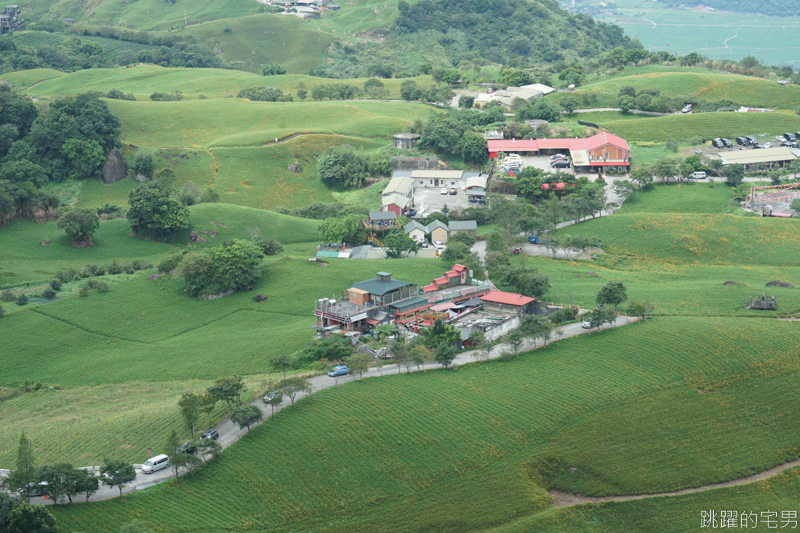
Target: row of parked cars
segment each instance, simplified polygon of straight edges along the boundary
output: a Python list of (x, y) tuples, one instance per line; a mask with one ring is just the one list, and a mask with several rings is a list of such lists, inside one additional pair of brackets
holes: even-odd
[[(150, 474), (168, 467), (169, 465), (169, 457), (165, 454), (161, 454), (147, 460), (142, 466), (141, 471), (144, 474)], [(197, 448), (195, 442), (187, 442), (175, 450), (175, 453), (183, 453), (194, 454)], [(217, 430), (212, 428), (202, 434), (200, 438), (202, 440), (207, 439), (218, 440), (219, 434)]]
[(571, 164), (569, 159), (566, 155), (562, 154), (556, 154), (550, 157), (550, 166), (553, 168), (569, 168)]
[[(742, 136), (735, 139), (737, 145), (744, 147), (752, 146), (754, 148), (770, 148), (774, 146), (774, 143), (770, 141), (760, 144), (755, 136)], [(782, 147), (789, 147), (793, 148), (797, 146), (797, 139), (800, 138), (800, 132), (791, 133), (786, 131), (783, 135), (776, 136), (775, 139)], [(721, 138), (712, 139), (712, 145), (716, 148), (732, 148), (733, 144), (729, 139)]]

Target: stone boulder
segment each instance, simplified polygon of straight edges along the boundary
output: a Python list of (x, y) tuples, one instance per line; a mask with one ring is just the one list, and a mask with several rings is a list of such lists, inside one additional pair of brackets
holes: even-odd
[(47, 246), (51, 241), (48, 239), (42, 239), (40, 244), (41, 244), (42, 247)]
[(113, 149), (107, 157), (102, 169), (102, 178), (105, 184), (109, 184), (117, 182), (123, 179), (127, 176), (127, 165), (124, 160), (121, 153), (118, 149)]
[(295, 162), (288, 165), (288, 170), (293, 173), (298, 174), (300, 174), (302, 171), (300, 164), (297, 162)]
[(160, 277), (160, 275), (158, 274), (153, 274), (147, 279), (150, 281), (154, 281), (159, 279)]
[(151, 181), (151, 178), (148, 177), (141, 174), (137, 174), (135, 178), (135, 179), (141, 183), (143, 183)]
[(262, 293), (259, 293), (254, 296), (253, 300), (258, 303), (259, 303), (268, 299), (266, 295)]
[(789, 288), (793, 288), (795, 287), (791, 284), (786, 282), (776, 281), (771, 281), (766, 284), (767, 287), (780, 287)]

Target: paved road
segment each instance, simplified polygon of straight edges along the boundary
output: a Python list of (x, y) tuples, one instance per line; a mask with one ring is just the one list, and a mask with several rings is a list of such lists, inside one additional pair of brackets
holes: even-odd
[[(123, 488), (123, 495), (149, 487), (155, 484), (175, 477), (174, 470), (166, 469), (150, 475), (142, 474), (138, 467), (135, 481)], [(247, 434), (247, 429), (241, 430), (229, 420), (227, 418), (216, 427), (220, 434), (219, 442), (225, 449)], [(335, 386), (343, 386), (361, 378), (351, 375), (335, 378), (321, 375), (312, 377), (307, 380), (313, 387), (313, 392)], [(380, 368), (374, 367), (363, 374), (363, 379), (407, 372), (406, 367), (395, 364), (389, 364)], [(564, 333), (560, 336), (552, 335), (550, 342), (597, 331), (582, 329), (580, 323), (562, 326)], [(453, 367), (481, 361), (477, 356), (477, 351), (459, 353), (453, 362)], [(119, 496), (119, 489), (103, 486), (89, 501), (105, 500)], [(511, 349), (506, 345), (501, 343), (492, 349), (489, 359), (500, 358)], [(268, 420), (272, 410), (259, 399), (250, 402), (264, 411), (264, 421)], [(531, 350), (542, 346), (541, 342), (535, 343), (531, 340), (525, 340), (519, 352)], [(603, 329), (630, 324), (636, 320), (632, 318), (619, 316), (613, 325)], [(44, 505), (53, 504), (52, 500), (40, 498), (32, 498), (30, 503)], [(429, 363), (424, 366), (424, 371), (443, 368), (439, 363)], [(291, 404), (286, 399), (280, 406), (275, 408), (276, 413)], [(78, 497), (74, 503), (83, 503), (86, 499)], [(297, 400), (307, 395), (298, 395)], [(417, 370), (414, 365), (412, 371)], [(181, 476), (186, 472), (181, 471)]]

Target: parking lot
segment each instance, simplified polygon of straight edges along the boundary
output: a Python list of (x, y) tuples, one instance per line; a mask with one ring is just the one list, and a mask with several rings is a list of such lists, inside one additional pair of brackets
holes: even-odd
[(414, 194), (414, 205), (419, 209), (426, 205), (426, 212), (440, 211), (446, 203), (448, 208), (452, 209), (456, 207), (468, 208), (471, 204), (468, 203), (465, 191), (456, 188), (456, 195), (449, 194), (445, 195), (440, 193), (441, 187), (432, 187), (428, 188), (416, 188)]
[(550, 166), (551, 161), (550, 156), (522, 156), (523, 168), (528, 167), (534, 167), (546, 172), (558, 172), (574, 174), (574, 170), (571, 168), (563, 168), (557, 169)]

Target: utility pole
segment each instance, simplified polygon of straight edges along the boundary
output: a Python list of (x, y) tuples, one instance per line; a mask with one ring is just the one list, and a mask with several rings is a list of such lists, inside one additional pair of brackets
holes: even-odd
[(186, 9), (184, 10), (185, 16), (185, 26), (189, 25), (188, 24), (187, 20)]
[(571, 292), (569, 292), (569, 302), (570, 308), (572, 307), (571, 300)]

